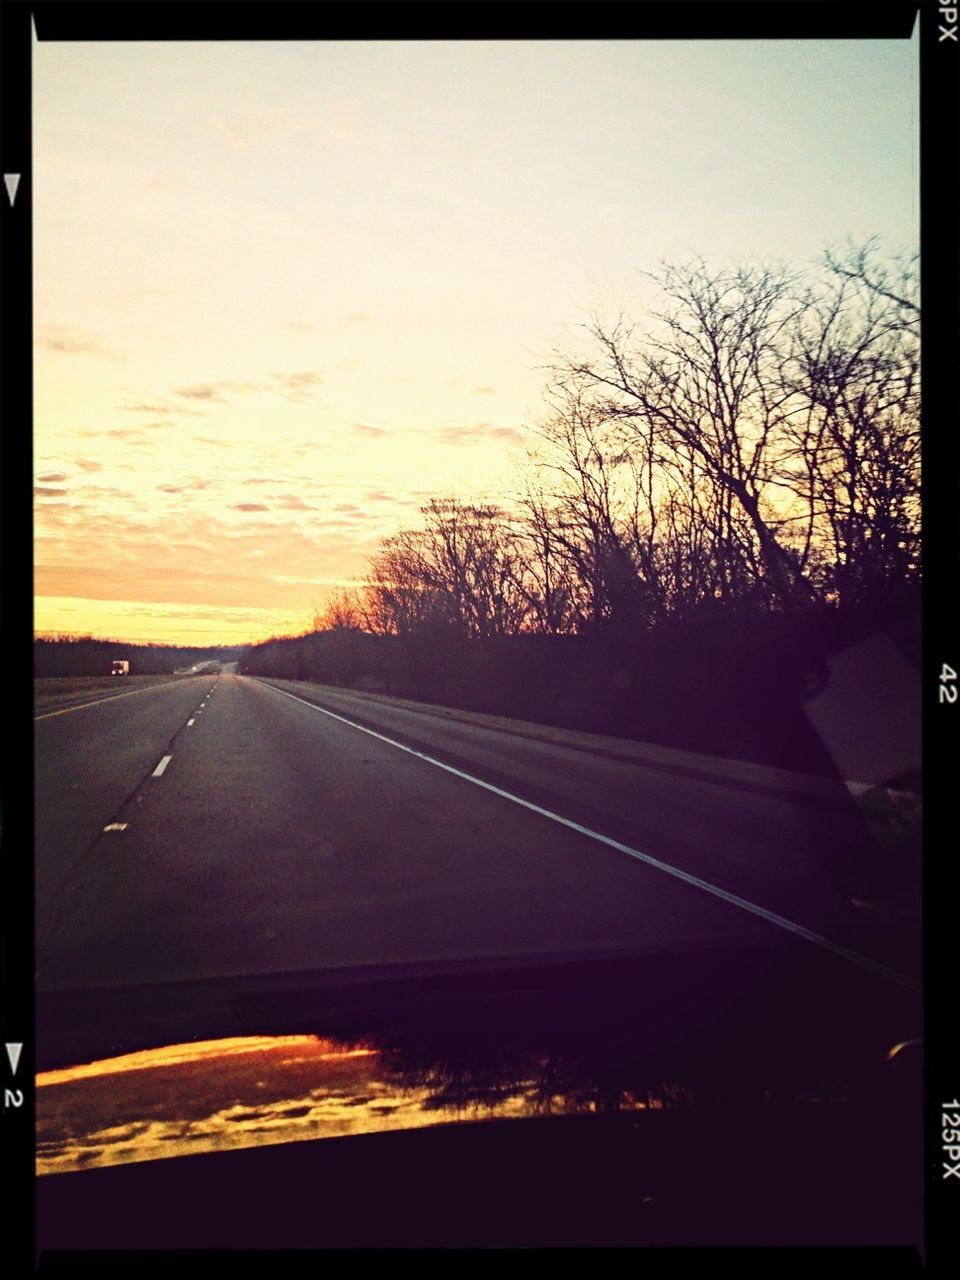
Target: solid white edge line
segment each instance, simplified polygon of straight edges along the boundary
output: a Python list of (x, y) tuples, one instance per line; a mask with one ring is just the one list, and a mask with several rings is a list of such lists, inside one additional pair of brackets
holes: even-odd
[(148, 691), (160, 687), (158, 684), (140, 689), (130, 690), (124, 693), (111, 695), (78, 705), (35, 715), (33, 718), (35, 722), (39, 720), (98, 705), (116, 699)]
[(172, 759), (172, 755), (167, 755), (162, 758), (151, 776), (156, 777), (161, 777), (167, 766)]
[(874, 973), (918, 993), (923, 989), (920, 984), (797, 923), (601, 833), (595, 831), (441, 761), (266, 682), (260, 681), (275, 691), (317, 711), (561, 825), (640, 861), (651, 867), (743, 910)]

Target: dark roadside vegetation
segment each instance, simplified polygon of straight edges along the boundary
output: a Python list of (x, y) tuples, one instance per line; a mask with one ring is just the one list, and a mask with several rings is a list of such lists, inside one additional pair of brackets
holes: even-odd
[(166, 645), (134, 644), (89, 636), (63, 636), (37, 637), (34, 641), (34, 674), (37, 679), (72, 677), (110, 677), (113, 661), (128, 660), (130, 676), (164, 675), (182, 671), (199, 663), (236, 661), (241, 649), (233, 647), (198, 648)]
[(803, 714), (804, 692), (817, 687), (827, 656), (879, 628), (899, 638), (906, 649), (916, 650), (915, 599), (904, 595), (895, 610), (852, 609), (778, 614), (705, 608), (696, 616), (676, 620), (652, 633), (549, 636), (531, 634), (473, 639), (453, 630), (404, 637), (370, 634), (358, 628), (340, 627), (265, 642), (244, 654), (241, 670), (250, 674), (336, 686), (589, 732), (623, 737), (801, 771), (829, 772), (831, 767)]
[(240, 668), (252, 674), (359, 689), (827, 774), (835, 769), (802, 708), (827, 682), (830, 658), (869, 636), (885, 635), (912, 666), (919, 668), (920, 537), (919, 318), (915, 259), (883, 258), (873, 242), (829, 251), (813, 273), (764, 266), (712, 271), (701, 261), (663, 268), (657, 278), (660, 306), (642, 320), (591, 318), (582, 326), (583, 346), (554, 355), (546, 412), (536, 429), (536, 446), (517, 462), (517, 482), (510, 500), (486, 503), (436, 497), (422, 508), (420, 522), (383, 541), (360, 588), (336, 596), (306, 635), (273, 638), (244, 652)]

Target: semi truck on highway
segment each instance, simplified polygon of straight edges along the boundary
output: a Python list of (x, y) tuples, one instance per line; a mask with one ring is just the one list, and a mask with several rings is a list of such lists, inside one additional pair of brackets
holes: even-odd
[(125, 660), (115, 660), (112, 664), (111, 675), (124, 675), (129, 674), (129, 661)]

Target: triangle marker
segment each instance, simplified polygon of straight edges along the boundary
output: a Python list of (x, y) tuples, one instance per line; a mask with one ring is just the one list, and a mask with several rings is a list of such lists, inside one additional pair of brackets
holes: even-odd
[(5, 1047), (11, 1067), (12, 1074), (16, 1073), (23, 1045), (22, 1043), (5, 1043)]
[(4, 181), (9, 198), (11, 207), (13, 206), (20, 179), (21, 174), (4, 174)]

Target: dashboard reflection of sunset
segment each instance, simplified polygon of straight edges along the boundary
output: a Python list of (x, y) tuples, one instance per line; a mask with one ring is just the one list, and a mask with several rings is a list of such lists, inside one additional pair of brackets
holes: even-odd
[[(402, 1071), (388, 1052), (363, 1044), (350, 1044), (312, 1035), (235, 1038), (176, 1045), (40, 1074), (37, 1078), (37, 1171), (40, 1175), (252, 1146), (416, 1128), (447, 1123), (603, 1110), (606, 1101), (591, 1090), (544, 1087), (546, 1082), (534, 1063), (529, 1073), (511, 1071), (498, 1080), (474, 1080), (459, 1090), (439, 1073)], [(616, 1110), (656, 1108), (682, 1099), (682, 1091), (667, 1089), (653, 1094), (617, 1093)]]

